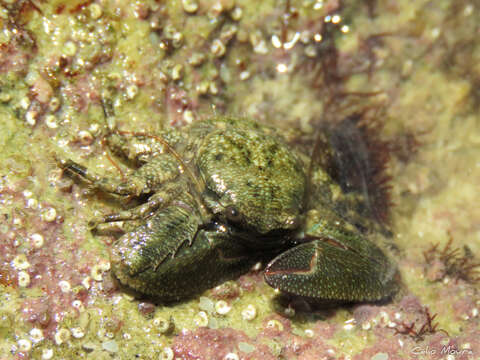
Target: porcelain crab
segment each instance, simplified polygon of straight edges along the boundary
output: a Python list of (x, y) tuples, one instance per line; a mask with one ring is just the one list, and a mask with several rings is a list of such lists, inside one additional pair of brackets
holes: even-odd
[(375, 301), (391, 296), (397, 289), (396, 266), (372, 240), (339, 212), (337, 204), (342, 201), (342, 191), (325, 169), (311, 162), (308, 156), (293, 148), (276, 130), (252, 120), (221, 116), (194, 122), (184, 128), (167, 130), (157, 136), (138, 133), (114, 132), (107, 137), (109, 148), (130, 163), (135, 170), (124, 179), (102, 177), (72, 160), (60, 161), (60, 166), (70, 175), (81, 179), (98, 190), (123, 197), (134, 197), (142, 200), (139, 205), (131, 209), (93, 219), (91, 227), (122, 221), (124, 234), (111, 248), (112, 272), (121, 284), (137, 292), (165, 302), (183, 300), (245, 272), (260, 260), (269, 260), (264, 272), (266, 282), (283, 293), (327, 301)]

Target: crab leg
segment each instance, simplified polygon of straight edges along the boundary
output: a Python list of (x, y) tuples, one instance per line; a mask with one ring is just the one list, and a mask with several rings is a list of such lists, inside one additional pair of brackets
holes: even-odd
[(89, 182), (91, 186), (102, 191), (118, 195), (137, 195), (141, 193), (144, 185), (133, 182), (128, 182), (110, 178), (102, 177), (83, 166), (69, 159), (70, 160), (60, 160), (59, 163), (60, 167), (69, 174)]
[(166, 186), (166, 191), (158, 192), (151, 196), (146, 203), (140, 205), (134, 208), (122, 211), (117, 213), (100, 216), (89, 221), (89, 227), (93, 229), (97, 227), (100, 224), (122, 221), (130, 221), (144, 219), (152, 215), (159, 208), (167, 206), (177, 194), (177, 189), (174, 185)]

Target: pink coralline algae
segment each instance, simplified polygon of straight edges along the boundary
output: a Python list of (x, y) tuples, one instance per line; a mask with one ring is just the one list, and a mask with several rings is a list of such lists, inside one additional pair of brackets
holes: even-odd
[[(277, 359), (267, 345), (259, 343), (255, 340), (250, 338), (243, 332), (232, 329), (211, 329), (204, 327), (191, 331), (183, 331), (175, 340), (173, 346), (175, 358), (186, 360), (208, 359), (215, 360), (223, 360), (227, 354), (236, 353), (239, 359), (255, 359), (273, 360)], [(239, 350), (240, 344), (251, 344), (253, 347), (246, 346), (246, 348), (254, 350), (249, 353), (246, 353)]]

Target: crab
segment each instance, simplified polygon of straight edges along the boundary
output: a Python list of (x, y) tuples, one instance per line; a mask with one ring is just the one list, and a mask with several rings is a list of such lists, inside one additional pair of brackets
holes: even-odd
[(376, 301), (393, 296), (397, 289), (397, 270), (395, 264), (369, 236), (338, 210), (343, 197), (341, 188), (321, 165), (322, 161), (311, 162), (309, 157), (293, 147), (274, 129), (249, 119), (221, 116), (197, 121), (181, 129), (168, 129), (157, 135), (114, 131), (105, 139), (114, 155), (120, 156), (135, 168), (125, 179), (100, 176), (72, 160), (60, 160), (60, 167), (71, 176), (81, 179), (97, 190), (122, 197), (139, 199), (140, 204), (130, 209), (92, 219), (90, 225), (93, 229), (110, 224), (121, 224), (123, 233), (110, 249), (113, 276), (125, 287), (163, 302), (179, 301), (191, 297), (246, 272), (259, 261), (269, 261), (264, 271), (265, 282), (282, 293), (316, 300), (342, 302)]

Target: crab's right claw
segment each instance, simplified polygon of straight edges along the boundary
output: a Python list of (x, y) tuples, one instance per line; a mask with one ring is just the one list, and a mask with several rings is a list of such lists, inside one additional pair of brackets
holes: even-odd
[(310, 242), (301, 244), (281, 254), (269, 263), (265, 271), (265, 279), (268, 284), (284, 293), (320, 300), (336, 302), (371, 301), (376, 301), (392, 296), (397, 289), (397, 269), (373, 242), (368, 245), (371, 249), (371, 255), (366, 256), (346, 247), (338, 246), (332, 241), (319, 239)]

